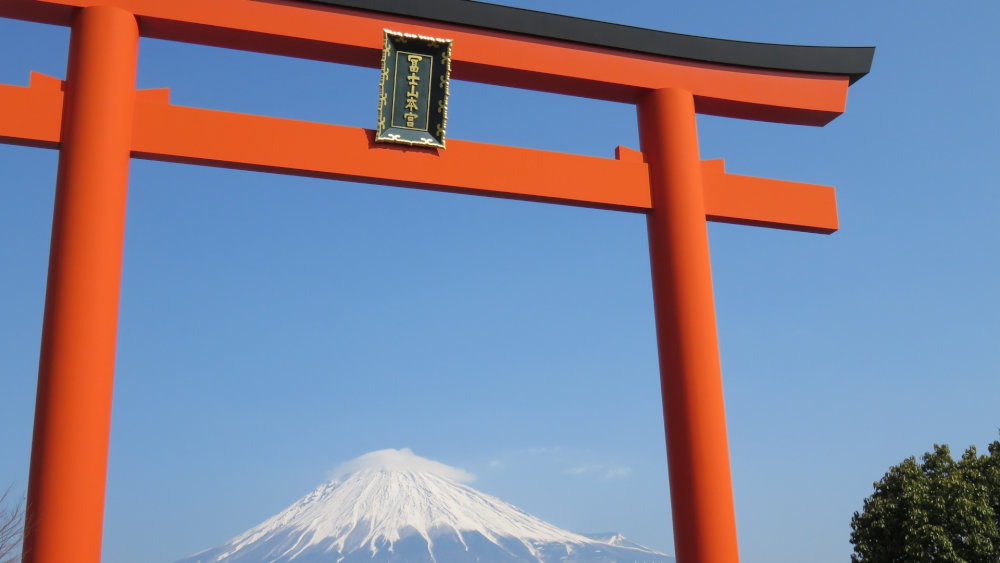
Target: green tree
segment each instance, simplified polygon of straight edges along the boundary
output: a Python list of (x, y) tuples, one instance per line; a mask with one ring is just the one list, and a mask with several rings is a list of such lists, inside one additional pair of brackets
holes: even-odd
[(855, 512), (851, 522), (851, 542), (854, 546), (853, 563), (1000, 563), (1000, 440), (989, 445), (989, 455), (978, 455), (974, 446), (969, 448), (958, 461), (953, 460), (947, 445), (934, 445), (934, 450), (923, 455), (919, 463), (913, 456), (892, 467), (874, 486), (875, 492), (865, 500), (862, 513)]

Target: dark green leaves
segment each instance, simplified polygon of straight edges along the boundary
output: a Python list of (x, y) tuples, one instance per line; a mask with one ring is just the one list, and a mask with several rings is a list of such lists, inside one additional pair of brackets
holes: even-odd
[(935, 445), (933, 452), (925, 453), (920, 462), (912, 457), (893, 467), (874, 486), (876, 491), (864, 501), (863, 511), (853, 515), (851, 541), (855, 551), (851, 561), (855, 563), (929, 563), (935, 562), (1000, 563), (1000, 441), (989, 445), (990, 455), (977, 456), (975, 447), (970, 447), (958, 462), (952, 459), (948, 446)]

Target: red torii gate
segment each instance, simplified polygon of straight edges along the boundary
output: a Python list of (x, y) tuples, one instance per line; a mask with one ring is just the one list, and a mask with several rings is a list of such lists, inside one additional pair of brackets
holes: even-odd
[[(844, 111), (848, 86), (869, 71), (874, 49), (770, 45), (685, 36), (460, 0), (210, 0), (2, 0), (0, 16), (73, 27), (66, 81), (33, 73), (28, 88), (0, 84), (0, 142), (60, 149), (28, 496), (24, 558), (27, 563), (92, 563), (100, 560), (128, 168), (130, 157), (411, 187), (643, 213), (647, 215), (676, 553), (680, 563), (734, 563), (738, 554), (706, 225), (705, 220), (823, 233), (838, 229), (834, 188), (728, 174), (721, 160), (699, 160), (695, 113), (808, 125), (824, 125)], [(135, 91), (138, 38), (142, 36), (373, 67), (378, 67), (384, 28), (454, 39), (453, 78), (637, 104), (642, 152), (617, 147), (614, 160), (449, 139), (448, 150), (376, 145), (372, 130), (170, 105), (168, 90)]]

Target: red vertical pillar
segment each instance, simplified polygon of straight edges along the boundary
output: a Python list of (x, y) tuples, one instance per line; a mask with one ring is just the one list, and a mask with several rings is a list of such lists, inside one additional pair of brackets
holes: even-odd
[(138, 31), (135, 16), (112, 6), (82, 8), (75, 16), (71, 37), (49, 266), (27, 504), (23, 561), (27, 563), (95, 563), (100, 562), (126, 201), (134, 105)]
[(694, 102), (691, 92), (670, 88), (649, 92), (638, 105), (641, 146), (649, 166), (653, 208), (647, 216), (653, 289), (676, 554), (679, 563), (737, 563), (738, 551), (719, 355)]

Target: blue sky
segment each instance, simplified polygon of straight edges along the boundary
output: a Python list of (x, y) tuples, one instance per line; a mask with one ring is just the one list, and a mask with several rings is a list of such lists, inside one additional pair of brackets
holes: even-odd
[[(132, 161), (104, 545), (105, 563), (167, 562), (222, 542), (274, 514), (325, 480), (339, 463), (374, 450), (402, 447), (477, 475), (474, 485), (561, 527), (581, 532), (620, 531), (643, 544), (673, 553), (644, 218), (639, 215), (140, 161)], [(709, 228), (742, 562), (846, 561), (850, 517), (888, 466), (944, 442), (959, 450), (995, 440), (1000, 426), (1000, 314), (998, 250), (1000, 112), (996, 102), (999, 4), (985, 0), (952, 5), (894, 2), (706, 2), (522, 0), (511, 5), (684, 33), (779, 43), (878, 46), (872, 72), (851, 88), (846, 113), (823, 129), (700, 117), (701, 157), (726, 159), (728, 172), (837, 186), (841, 231), (827, 236), (712, 224)], [(3, 145), (0, 156), (0, 486), (26, 487), (56, 152)], [(170, 87), (175, 103), (374, 128), (378, 83), (377, 71), (143, 39), (140, 53), (139, 88)], [(639, 148), (632, 106), (453, 82), (448, 137), (609, 157), (617, 144)], [(25, 84), (30, 70), (64, 77), (68, 30), (0, 19), (0, 83)]]

